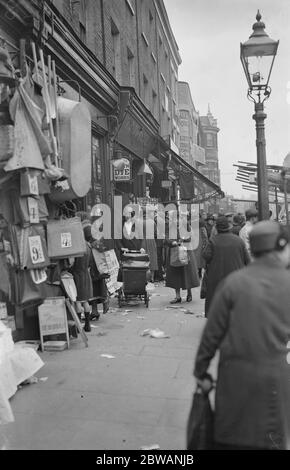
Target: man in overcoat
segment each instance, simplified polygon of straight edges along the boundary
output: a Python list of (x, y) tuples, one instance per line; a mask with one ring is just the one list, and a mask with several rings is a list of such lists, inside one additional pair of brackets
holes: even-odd
[(207, 264), (206, 300), (205, 301), (205, 314), (207, 315), (215, 292), (220, 282), (229, 274), (234, 271), (242, 268), (250, 262), (250, 259), (244, 243), (240, 238), (231, 233), (231, 226), (226, 216), (219, 216), (216, 223), (217, 234), (214, 238), (210, 240), (203, 252), (203, 256)]
[(197, 353), (194, 374), (204, 391), (208, 391), (211, 386), (211, 378), (207, 371), (211, 360), (219, 348), (220, 354), (215, 399), (215, 448), (223, 449), (290, 449), (290, 366), (289, 361), (290, 319), (289, 311), (290, 299), (290, 273), (288, 269), (290, 257), (289, 230), (273, 221), (263, 221), (256, 224), (250, 234), (250, 247), (255, 260), (245, 268), (233, 273), (227, 277), (215, 295), (210, 308), (209, 317)]

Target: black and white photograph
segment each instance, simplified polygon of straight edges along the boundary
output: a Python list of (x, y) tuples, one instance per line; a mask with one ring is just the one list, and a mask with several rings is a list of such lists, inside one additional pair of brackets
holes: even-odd
[(11, 451), (89, 451), (90, 464), (124, 468), (136, 465), (169, 465), (179, 468), (205, 464), (212, 454), (223, 463), (234, 454), (225, 451), (249, 451), (290, 450), (290, 0), (269, 0), (0, 0), (0, 450)]

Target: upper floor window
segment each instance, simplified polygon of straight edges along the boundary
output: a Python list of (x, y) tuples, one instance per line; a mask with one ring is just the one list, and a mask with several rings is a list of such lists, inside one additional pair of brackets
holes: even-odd
[(206, 136), (206, 143), (207, 147), (214, 147), (214, 138), (213, 134), (208, 133)]
[(113, 72), (115, 77), (117, 81), (121, 82), (121, 43), (119, 30), (112, 18), (111, 19), (111, 33), (112, 37), (113, 59)]

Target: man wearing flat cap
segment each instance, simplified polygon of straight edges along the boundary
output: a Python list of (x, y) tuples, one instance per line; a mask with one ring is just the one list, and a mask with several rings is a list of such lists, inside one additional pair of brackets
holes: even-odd
[(289, 354), (290, 322), (289, 308), (290, 302), (290, 273), (288, 269), (290, 259), (289, 230), (273, 221), (261, 221), (254, 226), (249, 236), (250, 245), (254, 261), (246, 267), (229, 275), (217, 291), (212, 302), (207, 323), (197, 353), (194, 374), (204, 393), (208, 393), (212, 385), (212, 378), (207, 372), (209, 365), (217, 350), (220, 352), (215, 400), (215, 449), (236, 450), (256, 449), (290, 449), (290, 373)]

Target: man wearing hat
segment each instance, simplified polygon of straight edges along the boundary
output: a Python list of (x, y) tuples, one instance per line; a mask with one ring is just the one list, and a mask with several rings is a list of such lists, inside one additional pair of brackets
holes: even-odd
[(205, 300), (205, 315), (207, 316), (212, 299), (218, 284), (230, 273), (245, 266), (250, 261), (244, 242), (238, 237), (232, 234), (231, 231), (232, 226), (226, 216), (220, 216), (217, 218), (216, 227), (217, 233), (208, 243), (203, 253), (203, 256), (207, 264), (207, 276)]
[(287, 269), (290, 261), (289, 230), (273, 221), (263, 221), (256, 224), (250, 234), (249, 239), (254, 261), (245, 268), (233, 273), (226, 278), (214, 296), (209, 313), (209, 319), (205, 327), (196, 357), (194, 375), (205, 393), (208, 393), (212, 385), (212, 378), (207, 372), (209, 365), (217, 350), (220, 352), (215, 400), (215, 448), (244, 450), (249, 449), (290, 449), (290, 383), (289, 354), (290, 322), (289, 308), (290, 302), (290, 273)]
[(239, 233), (240, 238), (244, 241), (245, 244), (251, 259), (251, 252), (249, 242), (249, 235), (255, 223), (257, 223), (258, 219), (258, 211), (254, 208), (250, 208), (252, 209), (248, 209), (245, 213), (246, 218), (246, 222), (245, 224)]

